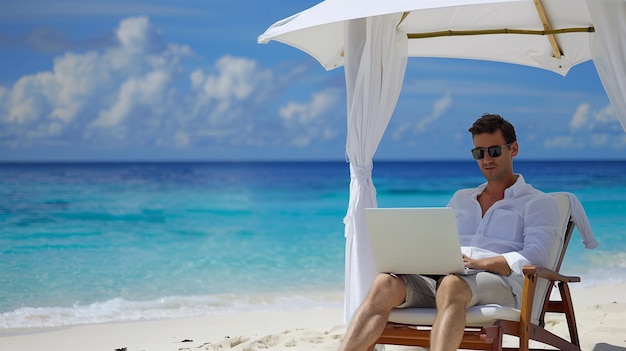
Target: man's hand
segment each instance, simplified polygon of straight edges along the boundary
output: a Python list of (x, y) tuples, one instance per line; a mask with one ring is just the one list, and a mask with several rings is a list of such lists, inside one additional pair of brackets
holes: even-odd
[(467, 256), (463, 255), (464, 266), (473, 269), (478, 269), (506, 276), (508, 276), (511, 274), (511, 270), (507, 262), (503, 256), (497, 256), (488, 258), (478, 259), (474, 259)]

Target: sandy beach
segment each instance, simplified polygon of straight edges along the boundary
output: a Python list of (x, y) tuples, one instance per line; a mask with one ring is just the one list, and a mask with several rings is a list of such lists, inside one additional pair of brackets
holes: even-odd
[[(22, 329), (0, 329), (0, 349), (8, 351), (69, 351), (73, 350), (108, 351), (169, 351), (192, 350), (336, 350), (345, 331), (342, 309), (330, 309), (300, 310), (243, 313), (168, 320), (86, 325), (54, 328)], [(626, 350), (626, 283), (611, 285), (572, 289), (578, 327), (583, 351), (609, 351)], [(548, 328), (560, 335), (568, 335), (564, 319), (550, 315), (547, 319)], [(393, 350), (402, 349), (397, 347), (388, 347)]]

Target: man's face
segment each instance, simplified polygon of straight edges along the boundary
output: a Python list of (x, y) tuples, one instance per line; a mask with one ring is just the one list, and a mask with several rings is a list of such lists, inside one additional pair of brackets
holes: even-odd
[[(509, 147), (502, 147), (502, 154), (498, 157), (491, 157), (487, 151), (485, 150), (483, 159), (476, 160), (478, 165), (485, 178), (489, 181), (501, 179), (512, 174), (512, 159), (517, 155), (518, 147), (517, 142), (513, 142)], [(487, 148), (495, 146), (502, 146), (507, 144), (500, 130), (495, 132), (490, 134), (485, 133), (476, 135), (473, 138), (474, 146), (477, 148)]]

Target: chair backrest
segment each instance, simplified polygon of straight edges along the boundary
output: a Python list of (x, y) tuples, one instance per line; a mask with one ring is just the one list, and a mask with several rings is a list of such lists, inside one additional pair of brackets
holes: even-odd
[[(563, 193), (551, 193), (558, 205), (560, 214), (559, 225), (559, 230), (558, 234), (550, 254), (550, 265), (546, 268), (549, 268), (556, 272), (559, 272), (562, 262), (574, 228), (574, 224), (571, 217), (571, 205), (568, 194)], [(544, 317), (552, 289), (550, 282), (544, 279), (540, 279), (537, 283), (533, 304), (533, 309), (531, 313), (531, 322), (535, 324), (544, 325)]]

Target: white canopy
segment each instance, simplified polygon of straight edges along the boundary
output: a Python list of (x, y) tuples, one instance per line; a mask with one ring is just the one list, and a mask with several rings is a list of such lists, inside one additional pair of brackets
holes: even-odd
[(363, 208), (376, 206), (376, 193), (371, 176), (373, 156), (395, 107), (402, 84), (408, 56), (423, 56), (480, 59), (521, 64), (551, 70), (565, 76), (573, 65), (593, 59), (616, 116), (626, 131), (626, 0), (397, 0), (391, 1), (369, 0), (326, 0), (313, 7), (274, 24), (258, 40), (261, 44), (276, 40), (303, 50), (313, 56), (328, 70), (345, 64), (348, 126), (346, 151), (350, 161), (351, 178), (349, 207), (345, 218), (346, 256), (345, 318), (347, 323), (367, 292), (375, 274), (370, 247), (365, 230)]
[[(549, 69), (563, 75), (574, 65), (591, 59), (589, 32), (593, 28), (586, 0), (544, 0), (540, 11), (532, 0), (400, 0), (390, 1), (368, 0), (326, 0), (311, 8), (274, 24), (259, 38), (259, 42), (265, 43), (271, 40), (279, 41), (303, 50), (314, 57), (328, 70), (342, 65), (346, 35), (345, 22), (354, 19), (393, 14), (405, 14), (396, 24), (396, 29), (409, 35), (407, 54), (412, 57), (434, 57), (463, 58), (507, 62)], [(552, 30), (562, 53), (555, 56), (550, 42), (543, 34), (548, 30)], [(549, 15), (549, 28), (546, 27), (540, 13)], [(503, 35), (506, 33), (518, 33), (518, 35)]]

